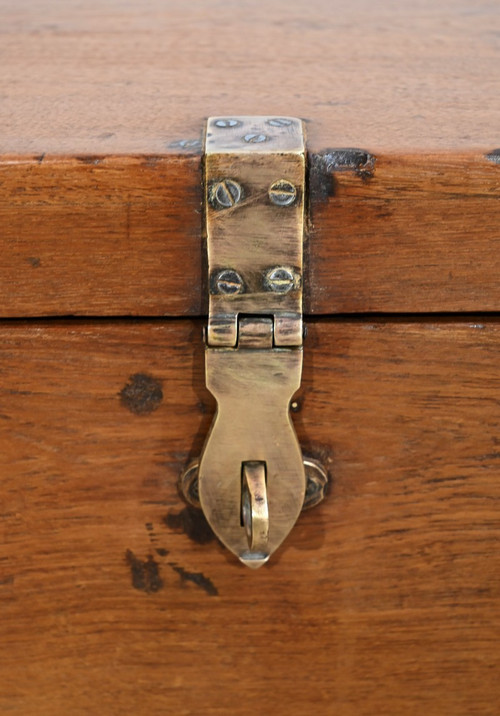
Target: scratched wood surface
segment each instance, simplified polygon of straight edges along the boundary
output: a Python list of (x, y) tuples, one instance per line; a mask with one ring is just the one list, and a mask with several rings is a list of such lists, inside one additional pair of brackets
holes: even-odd
[(256, 572), (244, 568), (215, 541), (199, 516), (183, 504), (176, 491), (177, 476), (192, 454), (198, 453), (212, 417), (213, 403), (204, 388), (201, 321), (13, 321), (0, 323), (0, 712), (23, 715), (210, 714), (221, 716), (279, 715), (394, 716), (498, 716), (500, 607), (499, 512), (500, 486), (499, 319), (450, 320), (392, 321), (320, 320), (311, 324), (306, 346), (304, 379), (294, 420), (304, 449), (324, 459), (333, 478), (330, 494), (320, 507), (303, 515), (288, 540), (269, 565)]
[[(201, 156), (189, 153), (185, 156), (98, 157), (25, 159), (17, 156), (0, 163), (0, 316), (85, 315), (199, 315), (206, 311), (202, 231)], [(305, 311), (317, 314), (364, 312), (499, 311), (500, 305), (500, 164), (481, 153), (447, 154), (372, 155), (365, 152), (332, 150), (310, 154), (310, 224), (305, 251)]]

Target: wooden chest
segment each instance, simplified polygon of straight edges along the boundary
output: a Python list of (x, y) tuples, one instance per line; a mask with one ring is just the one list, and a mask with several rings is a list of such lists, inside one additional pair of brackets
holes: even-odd
[[(500, 402), (500, 91), (500, 14), (495, 3), (452, 0), (413, 3), (310, 0), (258, 2), (150, 0), (143, 5), (117, 0), (14, 2), (0, 1), (0, 713), (27, 716), (193, 715), (498, 716), (500, 709)], [(321, 505), (301, 515), (282, 547), (257, 571), (246, 569), (215, 537), (201, 511), (185, 503), (177, 487), (180, 474), (202, 450), (216, 404), (205, 384), (204, 337), (209, 295), (204, 237), (203, 132), (207, 116), (299, 116), (307, 132), (306, 242), (304, 246), (304, 364), (301, 386), (291, 405), (299, 444), (329, 470), (329, 490)]]

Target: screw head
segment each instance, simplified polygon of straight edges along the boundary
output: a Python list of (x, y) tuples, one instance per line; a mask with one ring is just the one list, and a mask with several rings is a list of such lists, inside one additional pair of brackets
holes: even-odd
[(261, 143), (266, 141), (269, 139), (267, 135), (258, 133), (249, 133), (245, 135), (244, 134), (243, 140), (248, 143)]
[(271, 185), (268, 193), (270, 201), (277, 206), (283, 206), (283, 207), (292, 205), (295, 201), (297, 197), (297, 190), (295, 186), (287, 180), (281, 179)]
[(237, 295), (243, 291), (243, 281), (240, 275), (234, 269), (224, 269), (216, 274), (213, 284), (215, 289), (215, 292), (226, 295)]
[(292, 124), (292, 120), (285, 118), (272, 118), (267, 121), (267, 124), (274, 127), (282, 127), (289, 126)]
[(296, 280), (295, 274), (292, 269), (285, 267), (276, 267), (271, 269), (266, 273), (264, 282), (267, 289), (280, 294), (285, 294), (292, 290), (295, 286)]
[(221, 118), (214, 122), (215, 126), (219, 128), (232, 128), (241, 126), (242, 122), (238, 120), (227, 118)]
[(211, 199), (213, 205), (219, 208), (230, 208), (239, 202), (242, 197), (242, 187), (234, 180), (227, 178), (215, 183), (212, 187), (211, 192)]

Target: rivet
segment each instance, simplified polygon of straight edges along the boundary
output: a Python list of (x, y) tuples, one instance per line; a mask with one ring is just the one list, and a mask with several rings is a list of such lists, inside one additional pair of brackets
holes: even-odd
[(221, 208), (230, 208), (239, 202), (242, 196), (242, 188), (237, 182), (228, 178), (215, 183), (212, 187), (211, 194), (212, 204)]
[(242, 122), (238, 120), (226, 118), (222, 118), (224, 119), (219, 119), (214, 122), (215, 126), (219, 128), (231, 128), (238, 127), (242, 125)]
[(289, 126), (292, 124), (292, 120), (284, 118), (275, 118), (267, 120), (267, 124), (274, 127), (282, 127)]
[(269, 198), (272, 203), (278, 206), (290, 206), (295, 202), (297, 195), (296, 187), (289, 181), (282, 179), (273, 183), (269, 189)]
[(268, 140), (268, 136), (264, 134), (254, 133), (249, 133), (249, 134), (244, 135), (243, 140), (248, 143), (260, 143), (264, 142)]
[(276, 267), (271, 269), (266, 273), (264, 282), (267, 289), (280, 294), (286, 294), (294, 288), (295, 284), (295, 276), (293, 270), (285, 267)]
[(235, 295), (240, 293), (243, 289), (243, 281), (240, 275), (234, 269), (224, 269), (217, 274), (215, 278), (214, 284), (217, 291), (219, 293), (227, 295)]

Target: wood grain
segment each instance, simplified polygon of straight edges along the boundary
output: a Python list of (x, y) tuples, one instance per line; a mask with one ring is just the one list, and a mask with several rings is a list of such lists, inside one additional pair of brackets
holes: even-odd
[(415, 312), (500, 311), (500, 287), (497, 278), (500, 272), (500, 166), (477, 155), (450, 156), (430, 155), (380, 156), (370, 178), (357, 171), (332, 171), (333, 196), (325, 203), (312, 198), (311, 214), (313, 226), (310, 243), (308, 284), (310, 288), (308, 310), (313, 313), (398, 312)]
[(37, 162), (16, 159), (0, 165), (0, 244), (3, 260), (0, 264), (0, 311), (3, 316), (32, 316), (77, 314), (100, 315), (176, 315), (200, 313), (202, 289), (201, 273), (202, 255), (202, 196), (200, 158), (130, 157), (92, 158), (85, 157), (61, 159), (39, 158)]
[(0, 104), (0, 152), (27, 154), (164, 154), (180, 139), (199, 140), (203, 118), (216, 114), (284, 114), (313, 120), (308, 134), (314, 151), (330, 146), (371, 146), (372, 150), (448, 149), (452, 151), (499, 146), (498, 119), (500, 108), (498, 81), (500, 17), (496, 3), (486, 0), (423, 0), (413, 3), (384, 0), (374, 3), (369, 0), (273, 0), (261, 8), (251, 0), (193, 0), (186, 4), (170, 0), (152, 0), (140, 5), (119, 0), (29, 0), (19, 3), (3, 0), (0, 4), (0, 72), (2, 100)]
[[(200, 156), (33, 158), (11, 157), (0, 165), (0, 316), (95, 315), (200, 315), (207, 311), (204, 254)], [(500, 166), (480, 154), (386, 155), (371, 158), (368, 172), (363, 153), (332, 151), (310, 155), (310, 229), (305, 251), (305, 308), (307, 313), (482, 311), (500, 311)]]
[(152, 0), (140, 8), (117, 0), (0, 2), (0, 315), (5, 317), (63, 315), (199, 315), (205, 312), (200, 149), (205, 117), (212, 114), (286, 114), (305, 118), (310, 152), (312, 229), (306, 283), (306, 310), (310, 313), (499, 311), (500, 140), (497, 128), (500, 100), (496, 87), (500, 54), (500, 17), (493, 3), (458, 0), (413, 3), (319, 0), (273, 0), (259, 13), (251, 1), (194, 0), (186, 5), (169, 0)]
[(326, 461), (334, 480), (323, 505), (305, 514), (270, 565), (255, 573), (243, 567), (217, 544), (197, 516), (185, 508), (176, 491), (177, 476), (191, 455), (199, 451), (214, 408), (204, 388), (201, 324), (189, 321), (12, 321), (0, 323), (0, 631), (0, 711), (20, 715), (196, 714), (246, 716), (254, 713), (410, 716), (497, 716), (499, 699), (500, 580), (498, 503), (500, 496), (499, 320), (477, 318), (444, 321), (322, 320), (311, 324), (306, 345), (304, 379), (294, 420), (303, 446)]

